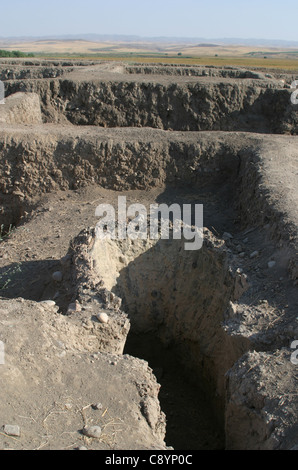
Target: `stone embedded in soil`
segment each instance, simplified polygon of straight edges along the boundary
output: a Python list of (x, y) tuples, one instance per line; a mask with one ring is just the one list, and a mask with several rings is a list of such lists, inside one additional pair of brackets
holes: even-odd
[(80, 303), (76, 301), (77, 302), (74, 302), (70, 304), (69, 304), (67, 313), (69, 314), (77, 312), (80, 312), (82, 309)]
[(63, 278), (63, 275), (61, 271), (56, 271), (58, 272), (54, 272), (52, 276), (53, 280), (57, 282), (61, 282)]
[(46, 300), (39, 302), (43, 305), (51, 306), (55, 306), (56, 305), (55, 301), (51, 300)]
[(16, 425), (5, 425), (4, 428), (4, 433), (9, 436), (20, 437), (21, 434), (20, 427)]
[(259, 252), (257, 251), (255, 251), (251, 253), (250, 256), (251, 259), (256, 258), (259, 254)]
[(97, 439), (101, 437), (102, 431), (100, 426), (85, 426), (83, 429), (83, 434), (88, 437), (92, 438), (96, 438)]
[(97, 315), (97, 319), (98, 319), (100, 323), (107, 324), (109, 321), (109, 316), (105, 313), (101, 312), (103, 313), (101, 313)]
[(276, 263), (275, 261), (269, 261), (268, 264), (268, 268), (271, 269), (274, 267), (275, 267)]
[(222, 236), (223, 240), (226, 240), (224, 241), (232, 239), (233, 237), (230, 233), (226, 232), (224, 232)]
[(100, 403), (95, 403), (97, 404), (93, 404), (92, 407), (94, 410), (101, 410), (103, 407), (104, 406)]

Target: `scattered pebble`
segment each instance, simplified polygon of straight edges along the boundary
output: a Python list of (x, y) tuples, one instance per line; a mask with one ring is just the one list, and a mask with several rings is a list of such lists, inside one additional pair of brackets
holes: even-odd
[(76, 449), (76, 450), (81, 451), (87, 451), (88, 450), (85, 446), (81, 446), (77, 448)]
[(87, 330), (91, 330), (93, 328), (93, 324), (91, 320), (86, 320), (88, 321), (84, 321), (82, 324), (84, 329), (85, 328)]
[(250, 256), (251, 259), (256, 258), (259, 254), (259, 252), (257, 251), (255, 251), (251, 253)]
[(9, 436), (20, 437), (21, 434), (20, 427), (16, 425), (5, 425), (4, 428), (4, 433)]
[(43, 300), (45, 301), (42, 301), (39, 303), (50, 306), (55, 306), (56, 304), (56, 302), (52, 300)]
[(100, 403), (95, 403), (97, 404), (93, 404), (92, 407), (94, 410), (101, 410), (103, 409), (103, 405)]
[(83, 434), (88, 437), (93, 438), (97, 438), (97, 439), (101, 437), (102, 431), (100, 426), (84, 426), (83, 430)]
[(222, 236), (223, 240), (229, 240), (233, 238), (233, 237), (230, 233), (226, 232), (224, 232)]
[(69, 304), (68, 308), (68, 312), (66, 313), (70, 314), (76, 312), (80, 312), (82, 309), (80, 304), (76, 300), (76, 302)]
[(276, 265), (276, 262), (272, 260), (273, 261), (269, 261), (268, 264), (268, 268), (271, 269)]
[(97, 318), (101, 324), (102, 323), (107, 324), (109, 320), (109, 316), (105, 313), (103, 312), (99, 314), (98, 313)]
[(90, 356), (94, 359), (99, 359), (99, 354), (97, 353)]
[(56, 271), (58, 272), (53, 273), (52, 277), (54, 281), (59, 282), (61, 282), (63, 278), (63, 275), (61, 271)]

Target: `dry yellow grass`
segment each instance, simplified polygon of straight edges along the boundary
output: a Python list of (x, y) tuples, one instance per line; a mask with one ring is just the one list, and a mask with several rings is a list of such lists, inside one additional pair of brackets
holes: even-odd
[(56, 40), (13, 43), (9, 45), (0, 42), (0, 49), (17, 50), (27, 53), (31, 52), (41, 57), (77, 58), (105, 60), (117, 60), (144, 63), (171, 63), (175, 64), (227, 66), (231, 65), (238, 66), (283, 69), (298, 72), (298, 50), (277, 48), (251, 47), (239, 45), (224, 45), (206, 46), (189, 44), (142, 42), (95, 42), (79, 40), (66, 41)]

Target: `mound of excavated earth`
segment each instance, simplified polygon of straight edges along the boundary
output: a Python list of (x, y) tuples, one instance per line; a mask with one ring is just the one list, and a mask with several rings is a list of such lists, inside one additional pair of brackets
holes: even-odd
[[(20, 437), (5, 436), (1, 431), (1, 447), (11, 449), (67, 449), (85, 446), (91, 449), (164, 449), (165, 418), (160, 409), (158, 398), (159, 385), (145, 362), (130, 356), (101, 352), (101, 336), (104, 332), (95, 316), (93, 320), (84, 314), (78, 318), (69, 318), (57, 313), (58, 307), (45, 304), (16, 299), (17, 300), (1, 300), (1, 337), (5, 344), (5, 364), (1, 366), (1, 417), (4, 425), (11, 425), (20, 427)], [(100, 426), (102, 433), (100, 439), (85, 436), (83, 432), (85, 426)]]
[[(0, 334), (0, 449), (162, 449), (295, 449), (298, 445), (297, 411), (298, 288), (298, 190), (298, 107), (291, 102), (293, 75), (281, 72), (209, 67), (49, 61), (3, 60), (0, 65), (0, 79), (5, 83), (5, 104), (0, 105)], [(139, 218), (148, 232), (144, 238), (98, 238), (96, 208), (101, 204), (111, 204), (117, 217), (118, 196), (126, 197), (127, 206), (141, 203), (148, 216), (151, 205), (203, 206), (202, 248), (186, 250), (186, 237), (173, 237), (173, 226), (169, 223), (169, 239), (150, 237), (150, 217)], [(127, 227), (133, 219), (127, 216)]]
[(42, 116), (40, 106), (40, 100), (38, 95), (33, 93), (17, 93), (10, 96), (6, 99), (4, 104), (0, 108), (0, 123), (3, 124), (42, 124)]

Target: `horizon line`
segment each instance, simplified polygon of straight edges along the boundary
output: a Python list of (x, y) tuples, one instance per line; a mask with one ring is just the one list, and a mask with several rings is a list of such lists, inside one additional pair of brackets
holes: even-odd
[(249, 41), (258, 42), (275, 45), (283, 43), (298, 45), (298, 40), (282, 39), (270, 39), (254, 37), (247, 38), (241, 37), (224, 37), (210, 38), (202, 37), (168, 36), (143, 36), (131, 34), (132, 35), (127, 34), (95, 33), (82, 33), (80, 34), (74, 33), (64, 34), (32, 35), (4, 36), (0, 36), (0, 40), (15, 40), (17, 39), (22, 40), (43, 39), (41, 40), (54, 39), (58, 40), (64, 38), (76, 40), (83, 39), (87, 37), (95, 39), (96, 38), (114, 38), (114, 39), (131, 41), (136, 40), (150, 40), (155, 41), (159, 40), (192, 41), (200, 41), (204, 43), (206, 41), (217, 41), (223, 43), (233, 41), (233, 42), (238, 41), (248, 43)]

